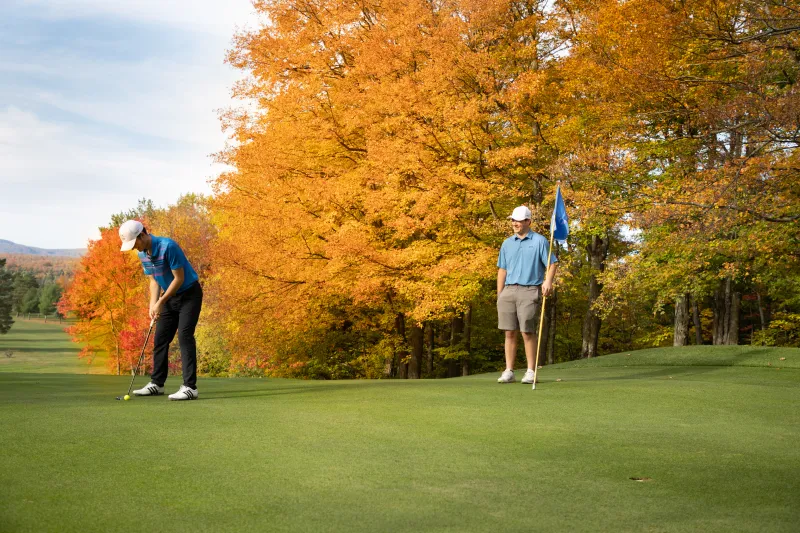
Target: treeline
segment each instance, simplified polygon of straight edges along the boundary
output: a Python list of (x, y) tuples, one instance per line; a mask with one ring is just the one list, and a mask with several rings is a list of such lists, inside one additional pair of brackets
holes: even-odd
[(64, 270), (45, 270), (40, 268), (35, 271), (21, 269), (18, 262), (12, 268), (7, 258), (0, 258), (0, 333), (6, 333), (13, 323), (13, 316), (22, 314), (26, 315), (32, 313), (51, 315), (57, 314), (57, 305), (65, 288), (69, 286), (69, 279)]
[(47, 277), (58, 279), (63, 276), (67, 280), (71, 279), (74, 272), (79, 263), (79, 257), (48, 256), (21, 254), (9, 254), (0, 254), (0, 258), (5, 258), (7, 261), (7, 268), (12, 271), (26, 271), (35, 275), (40, 281)]
[[(233, 141), (218, 157), (235, 169), (218, 177), (213, 198), (188, 197), (163, 210), (145, 202), (111, 222), (140, 217), (156, 233), (175, 237), (201, 269), (207, 296), (198, 339), (201, 364), (208, 373), (288, 375), (322, 378), (367, 377), (441, 377), (497, 369), (502, 361), (502, 337), (496, 329), (495, 286), (497, 250), (510, 231), (505, 217), (516, 204), (530, 205), (535, 230), (547, 234), (555, 183), (560, 180), (572, 223), (569, 244), (561, 250), (558, 286), (545, 320), (546, 363), (665, 344), (800, 344), (800, 190), (798, 148), (800, 141), (800, 29), (800, 14), (794, 4), (777, 0), (663, 0), (530, 2), (473, 0), (360, 2), (276, 0), (255, 5), (269, 23), (259, 30), (238, 35), (227, 59), (245, 75), (234, 94), (246, 102), (223, 115)], [(125, 366), (125, 334), (141, 330), (142, 280), (135, 258), (115, 259), (116, 234), (110, 229), (84, 258), (80, 275), (87, 296), (69, 301), (80, 317), (128, 317), (106, 328), (108, 344)], [(89, 278), (101, 274), (130, 284), (98, 285)], [(93, 297), (101, 290), (108, 296), (101, 307)]]

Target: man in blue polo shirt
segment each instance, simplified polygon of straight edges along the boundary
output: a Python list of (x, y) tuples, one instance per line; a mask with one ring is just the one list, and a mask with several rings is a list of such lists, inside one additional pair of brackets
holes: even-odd
[(153, 367), (150, 383), (141, 389), (133, 391), (138, 397), (164, 394), (164, 385), (168, 375), (168, 352), (170, 344), (178, 332), (182, 363), (183, 384), (176, 393), (169, 395), (169, 400), (191, 400), (199, 398), (196, 383), (196, 343), (194, 335), (201, 309), (203, 293), (196, 273), (178, 244), (168, 238), (150, 235), (139, 221), (129, 220), (120, 226), (119, 232), (122, 243), (121, 252), (136, 249), (145, 273), (150, 279), (149, 285), (150, 299), (149, 316), (157, 320), (154, 338)]
[(499, 384), (515, 382), (514, 367), (517, 352), (518, 330), (522, 333), (527, 363), (527, 370), (521, 383), (533, 383), (537, 348), (535, 331), (541, 303), (541, 295), (550, 296), (556, 271), (556, 257), (552, 255), (548, 269), (548, 242), (545, 237), (530, 230), (531, 222), (531, 212), (526, 206), (519, 206), (514, 209), (511, 216), (514, 235), (506, 239), (501, 247), (498, 259), (497, 292), (498, 328), (505, 331), (505, 349), (506, 369), (498, 380)]

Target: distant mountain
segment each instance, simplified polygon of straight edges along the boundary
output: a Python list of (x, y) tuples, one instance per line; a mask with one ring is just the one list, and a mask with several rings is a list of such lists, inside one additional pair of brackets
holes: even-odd
[(44, 249), (22, 245), (6, 240), (0, 239), (0, 254), (19, 254), (43, 256), (76, 257), (81, 257), (86, 253), (86, 249)]

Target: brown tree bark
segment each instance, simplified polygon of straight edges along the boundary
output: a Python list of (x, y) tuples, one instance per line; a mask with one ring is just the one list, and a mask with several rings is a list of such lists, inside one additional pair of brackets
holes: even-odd
[[(404, 349), (400, 349), (395, 355), (395, 359), (394, 363), (396, 370), (396, 377), (403, 379), (407, 379), (408, 375), (408, 364), (404, 362), (407, 355), (406, 351)], [(405, 319), (403, 313), (397, 313), (395, 321), (395, 330), (405, 343), (406, 336), (405, 329)]]
[(596, 356), (601, 320), (597, 311), (593, 309), (594, 304), (602, 292), (602, 286), (596, 276), (604, 271), (610, 242), (609, 236), (601, 236), (593, 235), (587, 247), (588, 258), (591, 268), (591, 272), (588, 291), (588, 308), (584, 320), (582, 332), (582, 346), (581, 357), (588, 358)]
[[(550, 321), (549, 310), (552, 306), (551, 296), (544, 299), (544, 308), (539, 310), (544, 316), (542, 323), (542, 328), (541, 335), (537, 330), (537, 335), (538, 365), (546, 365), (546, 357), (549, 341)], [(537, 315), (537, 327), (540, 319)]]
[(426, 361), (426, 374), (428, 377), (432, 376), (434, 366), (435, 328), (433, 322), (427, 322), (425, 325), (425, 339)]
[[(464, 324), (463, 315), (458, 314), (451, 321), (451, 329), (450, 346), (454, 347), (461, 342), (464, 328)], [(460, 375), (459, 363), (458, 359), (450, 358), (447, 361), (447, 377), (456, 377)]]
[(714, 304), (713, 335), (713, 345), (734, 345), (738, 344), (739, 313), (741, 298), (741, 294), (734, 289), (732, 281), (729, 277), (721, 280), (715, 293)]
[(696, 345), (702, 345), (703, 343), (702, 328), (700, 320), (699, 305), (698, 307), (697, 299), (692, 295), (692, 311), (694, 324), (695, 334), (695, 341)]
[[(759, 315), (762, 335), (766, 328), (766, 321), (762, 299), (760, 292), (756, 292)], [(763, 336), (762, 341), (763, 343)]]
[(675, 305), (674, 330), (674, 335), (673, 346), (684, 346), (688, 345), (689, 339), (689, 294), (684, 294), (677, 297)]
[(410, 334), (411, 356), (408, 368), (408, 379), (419, 379), (421, 366), (423, 355), (423, 328), (416, 324), (411, 326)]
[(547, 364), (553, 364), (555, 351), (556, 327), (558, 293), (555, 289), (552, 294), (548, 299), (549, 303), (546, 310), (548, 326), (547, 358)]
[(472, 308), (471, 303), (464, 315), (464, 348), (467, 353), (467, 355), (461, 358), (461, 376), (467, 376), (470, 374), (471, 350), (471, 337), (472, 315)]

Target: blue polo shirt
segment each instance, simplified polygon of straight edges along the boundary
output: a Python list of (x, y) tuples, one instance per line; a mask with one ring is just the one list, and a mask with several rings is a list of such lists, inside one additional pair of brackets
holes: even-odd
[(198, 276), (178, 244), (169, 238), (152, 236), (151, 253), (138, 252), (138, 256), (142, 264), (145, 274), (154, 278), (165, 292), (174, 279), (173, 270), (183, 268), (184, 274), (184, 281), (177, 293), (183, 292), (198, 280)]
[[(504, 241), (501, 247), (498, 259), (497, 268), (507, 270), (505, 285), (541, 285), (544, 281), (549, 244), (546, 238), (530, 230), (527, 235), (521, 239), (515, 234)], [(557, 262), (557, 257), (553, 253), (550, 258), (550, 265)]]

